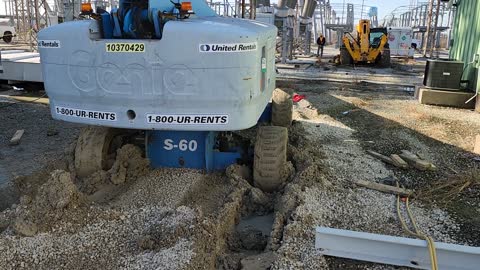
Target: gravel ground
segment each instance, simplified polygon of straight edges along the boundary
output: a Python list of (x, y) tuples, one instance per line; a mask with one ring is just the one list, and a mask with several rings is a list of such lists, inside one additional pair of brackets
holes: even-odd
[[(159, 250), (143, 251), (138, 247), (137, 243), (145, 233), (162, 226), (167, 227), (180, 226), (194, 218), (193, 210), (186, 208), (180, 208), (176, 211), (168, 208), (160, 207), (129, 208), (119, 209), (97, 209), (93, 206), (85, 217), (88, 220), (86, 224), (72, 233), (69, 222), (59, 221), (49, 232), (37, 234), (33, 237), (19, 237), (8, 231), (4, 232), (0, 240), (0, 269), (156, 269), (160, 267), (164, 269), (180, 269), (189, 262), (193, 255), (191, 238), (181, 239), (170, 247)], [(170, 218), (165, 218), (168, 212)], [(84, 215), (83, 211), (77, 214)]]
[[(321, 149), (326, 157), (323, 169), (317, 174), (325, 174), (328, 182), (332, 183), (332, 187), (327, 189), (314, 185), (305, 187), (300, 197), (301, 204), (294, 210), (293, 219), (285, 228), (283, 243), (278, 252), (285, 255), (274, 265), (278, 269), (302, 268), (307, 269), (350, 269), (399, 269), (390, 266), (378, 265), (345, 260), (321, 258), (314, 250), (314, 227), (320, 226), (382, 234), (409, 237), (403, 231), (396, 214), (396, 196), (356, 187), (351, 182), (358, 179), (377, 182), (394, 174), (382, 163), (366, 154), (359, 144), (344, 141), (354, 139), (352, 130), (330, 117), (321, 116), (313, 121), (301, 122), (307, 132), (307, 137), (311, 140), (318, 140), (322, 145)], [(459, 243), (455, 237), (460, 228), (447, 212), (440, 209), (430, 209), (415, 203), (411, 207), (418, 224), (422, 229), (437, 241), (451, 243)]]
[(201, 181), (208, 181), (208, 176), (205, 176), (201, 171), (184, 169), (178, 169), (174, 170), (166, 169), (158, 169), (153, 171), (139, 179), (128, 188), (128, 190), (118, 196), (112, 203), (115, 205), (131, 205), (138, 208), (150, 205), (171, 206), (179, 206), (183, 199), (192, 188), (200, 184)]
[(326, 46), (323, 59), (319, 63), (317, 58), (313, 57), (309, 58), (300, 58), (290, 60), (286, 63), (299, 64), (300, 68), (292, 68), (293, 66), (285, 68), (281, 65), (278, 66), (279, 76), (283, 78), (294, 78), (312, 80), (327, 81), (352, 82), (356, 83), (365, 82), (375, 82), (383, 84), (396, 84), (408, 86), (420, 85), (423, 80), (422, 74), (419, 73), (424, 71), (425, 60), (418, 55), (413, 59), (392, 58), (392, 68), (381, 68), (358, 65), (352, 66), (340, 66), (334, 65), (330, 62), (333, 57), (339, 53), (339, 49), (332, 46)]
[[(373, 84), (346, 84), (312, 81), (286, 80), (281, 83), (306, 96), (306, 101), (296, 106), (297, 121), (303, 128), (309, 144), (320, 145), (317, 149), (325, 157), (315, 173), (324, 177), (331, 186), (320, 185), (302, 181), (294, 181), (289, 185), (303, 191), (298, 196), (298, 204), (284, 229), (282, 244), (277, 252), (280, 256), (274, 264), (274, 269), (400, 269), (390, 266), (319, 256), (314, 249), (314, 226), (321, 226), (398, 236), (409, 237), (403, 230), (397, 218), (395, 196), (357, 187), (353, 183), (356, 179), (377, 182), (383, 182), (397, 176), (401, 183), (416, 190), (422, 190), (451, 175), (452, 171), (464, 172), (476, 167), (471, 154), (475, 132), (480, 126), (478, 115), (472, 111), (420, 105), (404, 87), (396, 87)], [(455, 200), (450, 206), (441, 207), (417, 200), (411, 204), (412, 211), (421, 229), (437, 241), (442, 242), (478, 246), (478, 215), (480, 210), (478, 197), (463, 203), (464, 198), (477, 194), (475, 190), (467, 190), (463, 196)], [(420, 154), (437, 165), (439, 169), (435, 173), (414, 170), (401, 170), (377, 160), (366, 153), (369, 148), (387, 155), (407, 149)], [(469, 203), (469, 210), (461, 213), (455, 209), (455, 205)]]
[[(12, 223), (0, 227), (3, 231), (0, 235), (0, 269), (179, 269), (206, 268), (204, 241), (208, 243), (209, 227), (213, 226), (210, 219), (205, 217), (200, 210), (181, 205), (194, 185), (199, 186), (198, 182), (207, 176), (197, 171), (186, 170), (162, 169), (155, 170), (129, 184), (125, 184), (123, 192), (110, 201), (99, 203), (90, 202), (80, 191), (74, 189), (68, 192), (50, 194), (54, 191), (68, 190), (63, 182), (61, 190), (55, 175), (71, 175), (63, 171), (55, 171), (50, 179), (41, 187), (33, 199), (22, 197), (20, 204), (2, 213), (3, 217)], [(68, 186), (75, 187), (70, 177)]]

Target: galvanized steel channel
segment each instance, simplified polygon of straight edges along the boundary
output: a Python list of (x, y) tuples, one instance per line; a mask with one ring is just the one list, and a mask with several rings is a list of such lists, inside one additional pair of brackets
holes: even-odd
[[(426, 241), (415, 239), (368, 233), (345, 230), (323, 227), (316, 227), (316, 233), (315, 248), (323, 255), (339, 257), (359, 260), (414, 268), (419, 269), (431, 269), (429, 255)], [(458, 270), (478, 270), (480, 266), (480, 248), (435, 242), (439, 269)]]

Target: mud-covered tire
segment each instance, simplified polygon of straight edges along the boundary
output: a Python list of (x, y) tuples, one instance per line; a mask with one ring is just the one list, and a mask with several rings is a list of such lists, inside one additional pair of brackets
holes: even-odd
[(290, 126), (292, 122), (293, 108), (293, 103), (291, 95), (281, 89), (278, 88), (273, 91), (272, 100), (272, 124), (276, 126), (286, 127)]
[(104, 169), (108, 169), (109, 159), (108, 157), (112, 150), (111, 148), (112, 140), (118, 132), (116, 129), (105, 127), (90, 126), (82, 129), (79, 137), (78, 138), (75, 150), (75, 167), (77, 176), (82, 177), (88, 176), (97, 171)]
[(10, 43), (12, 40), (13, 36), (11, 32), (10, 31), (6, 31), (3, 35), (3, 37), (2, 38), (5, 43)]
[(277, 190), (285, 181), (288, 176), (287, 159), (287, 153), (288, 131), (286, 127), (272, 126), (263, 126), (258, 129), (255, 145), (254, 153), (254, 166), (253, 173), (255, 186), (266, 192), (272, 192)]
[(343, 65), (351, 65), (353, 61), (352, 57), (351, 56), (346, 47), (341, 47), (340, 50), (340, 64)]
[(381, 54), (379, 61), (378, 60), (378, 65), (381, 67), (386, 67), (384, 68), (390, 67), (391, 63), (390, 50), (389, 48), (385, 48)]

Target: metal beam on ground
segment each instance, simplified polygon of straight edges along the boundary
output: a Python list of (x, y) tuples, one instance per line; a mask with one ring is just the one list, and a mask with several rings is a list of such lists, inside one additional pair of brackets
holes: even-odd
[[(315, 248), (323, 255), (346, 258), (379, 263), (401, 266), (405, 266), (418, 269), (431, 269), (429, 254), (426, 241), (422, 240), (361, 232), (323, 227), (316, 227)], [(439, 269), (458, 270), (475, 270), (479, 269), (480, 261), (480, 248), (435, 242), (436, 251)]]

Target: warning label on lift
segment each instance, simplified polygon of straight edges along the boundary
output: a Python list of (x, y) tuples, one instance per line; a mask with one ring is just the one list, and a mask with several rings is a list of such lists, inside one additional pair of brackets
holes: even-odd
[(78, 118), (95, 120), (108, 121), (117, 121), (117, 117), (116, 113), (112, 112), (93, 111), (89, 110), (78, 109), (72, 108), (68, 108), (59, 106), (55, 106), (55, 111), (57, 115)]
[(171, 124), (194, 125), (223, 125), (228, 124), (229, 119), (229, 115), (209, 115), (211, 114), (205, 115), (171, 115), (151, 114), (147, 114), (146, 117), (147, 123), (152, 124)]

